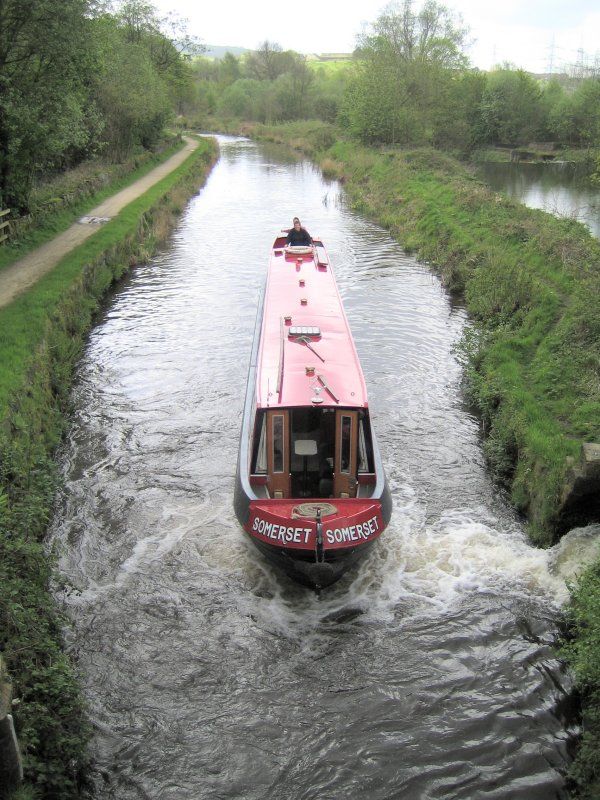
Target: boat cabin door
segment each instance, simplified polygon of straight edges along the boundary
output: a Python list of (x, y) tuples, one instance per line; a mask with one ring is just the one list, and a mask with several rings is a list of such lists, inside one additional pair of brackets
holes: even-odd
[(356, 411), (342, 410), (336, 410), (336, 421), (334, 469), (334, 497), (355, 497), (357, 485), (357, 450), (358, 428), (358, 415)]
[(267, 415), (267, 463), (269, 495), (273, 498), (290, 498), (290, 489), (289, 412), (285, 410), (268, 410)]

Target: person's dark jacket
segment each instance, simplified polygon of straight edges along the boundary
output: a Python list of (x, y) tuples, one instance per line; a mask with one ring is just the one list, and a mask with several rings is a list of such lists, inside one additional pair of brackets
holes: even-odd
[(307, 230), (302, 227), (298, 230), (292, 228), (288, 233), (286, 240), (286, 244), (293, 246), (306, 246), (311, 245), (313, 241)]

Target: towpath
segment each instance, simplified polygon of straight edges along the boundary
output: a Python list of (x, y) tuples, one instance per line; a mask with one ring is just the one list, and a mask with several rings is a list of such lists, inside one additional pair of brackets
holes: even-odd
[(4, 269), (0, 273), (0, 308), (9, 304), (20, 294), (31, 287), (44, 275), (54, 268), (63, 257), (95, 233), (103, 223), (117, 215), (124, 207), (139, 197), (184, 162), (198, 145), (199, 141), (185, 136), (185, 146), (167, 160), (127, 187), (104, 201), (62, 233)]

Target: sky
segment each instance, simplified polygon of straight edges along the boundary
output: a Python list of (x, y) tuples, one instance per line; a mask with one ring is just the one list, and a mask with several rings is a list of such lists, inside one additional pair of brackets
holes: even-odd
[[(230, 0), (201, 4), (194, 0), (152, 0), (159, 13), (174, 11), (189, 21), (188, 31), (201, 39), (204, 44), (234, 46), (254, 49), (265, 39), (278, 43), (285, 49), (293, 49), (303, 53), (350, 52), (354, 49), (357, 35), (376, 19), (387, 3), (379, 0), (305, 0), (292, 3), (287, 0)], [(560, 66), (576, 64), (581, 57), (580, 49), (591, 59), (600, 54), (600, 0), (502, 0), (491, 3), (486, 0), (446, 0), (444, 5), (461, 15), (470, 29), (470, 37), (473, 42), (468, 51), (472, 63), (482, 69), (489, 69), (495, 64), (508, 62), (533, 72), (561, 71)], [(415, 1), (414, 8), (418, 9), (421, 4)]]

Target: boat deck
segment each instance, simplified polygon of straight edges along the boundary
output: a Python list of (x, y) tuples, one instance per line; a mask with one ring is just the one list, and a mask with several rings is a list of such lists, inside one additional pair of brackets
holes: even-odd
[(257, 406), (263, 408), (307, 406), (365, 408), (368, 404), (364, 379), (333, 272), (322, 244), (315, 239), (315, 247), (308, 252), (291, 252), (285, 249), (285, 236), (275, 240), (271, 255), (265, 292), (261, 342), (258, 361)]

